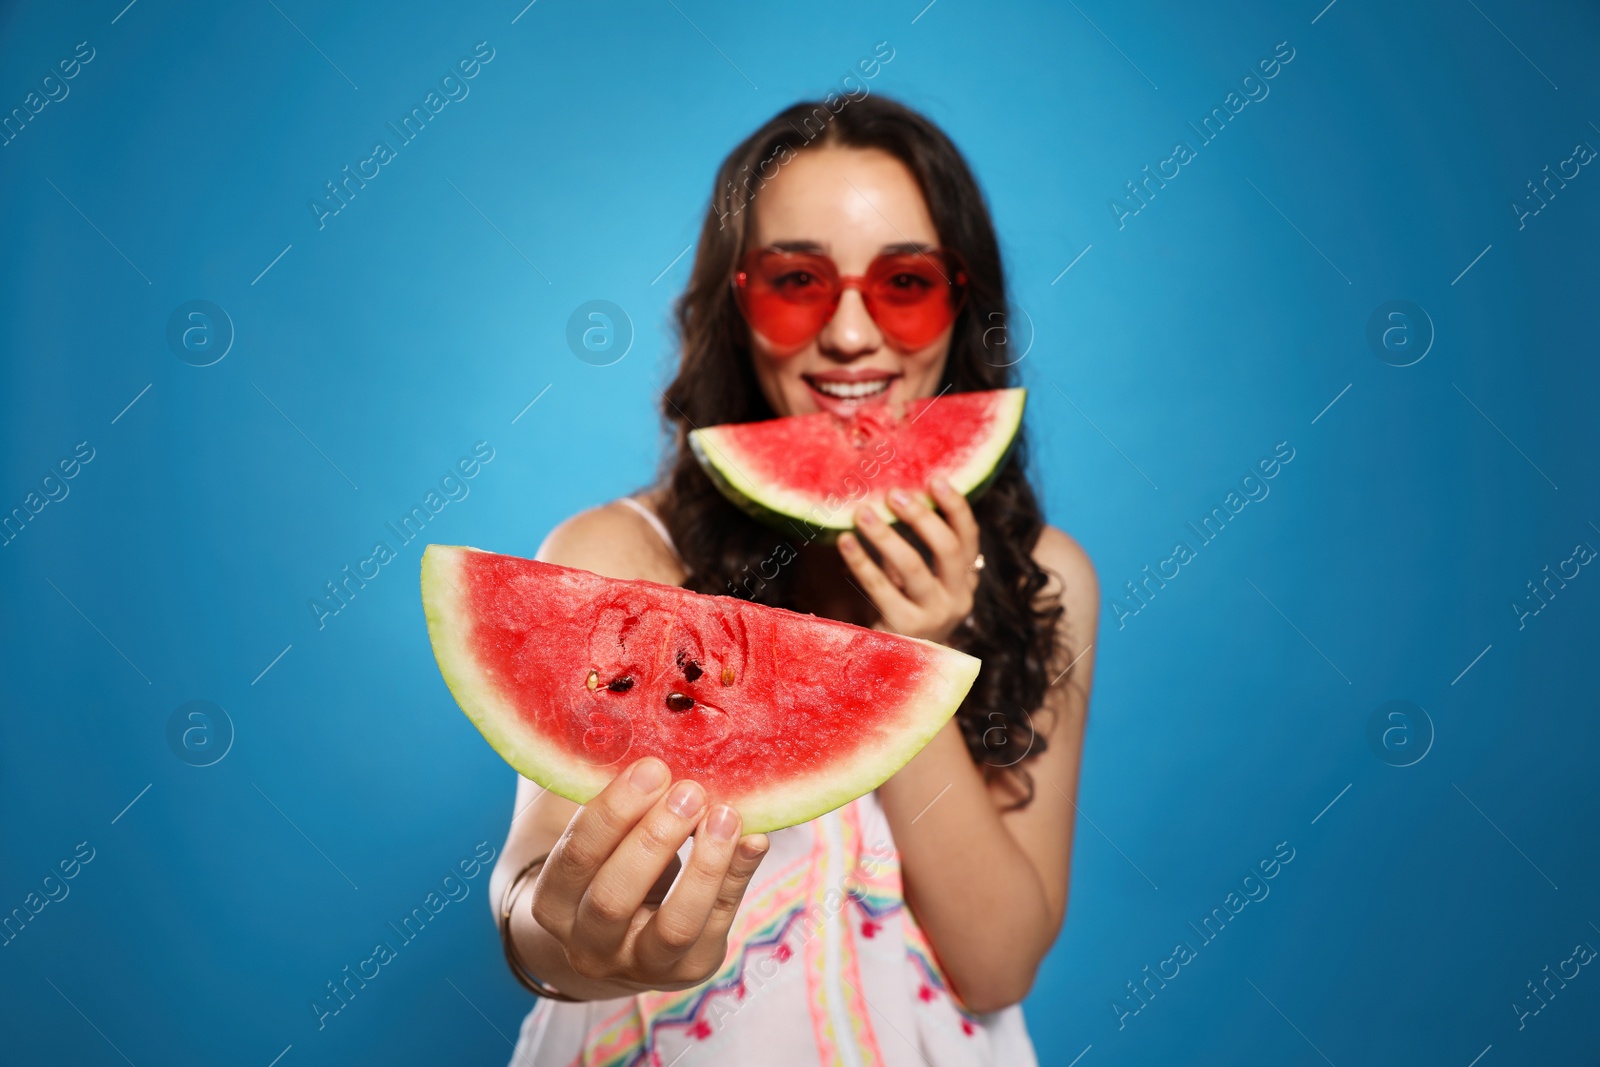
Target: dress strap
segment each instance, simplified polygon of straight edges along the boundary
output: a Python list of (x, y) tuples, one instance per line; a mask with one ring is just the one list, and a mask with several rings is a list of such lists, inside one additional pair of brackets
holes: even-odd
[(629, 507), (647, 521), (670, 552), (681, 561), (681, 557), (678, 552), (672, 538), (665, 525), (653, 510), (636, 498), (627, 496), (620, 498), (620, 503)]

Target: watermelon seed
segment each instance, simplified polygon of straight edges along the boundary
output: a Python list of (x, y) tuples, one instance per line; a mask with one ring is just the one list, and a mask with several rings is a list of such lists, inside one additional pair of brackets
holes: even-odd
[(734, 670), (730, 667), (725, 667), (722, 672), (721, 677), (721, 684), (726, 687), (733, 685), (735, 678)]
[(591, 669), (588, 673), (586, 685), (591, 692), (598, 688), (599, 680), (598, 670)]
[(612, 681), (607, 687), (609, 691), (619, 693), (625, 692), (632, 688), (634, 681), (629, 675), (624, 675)]
[(679, 650), (675, 658), (676, 665), (685, 673), (686, 680), (692, 683), (702, 677), (703, 671), (697, 661), (689, 657), (686, 650)]
[(692, 697), (682, 693), (672, 692), (666, 698), (666, 704), (669, 710), (677, 712), (685, 712), (693, 708), (695, 702)]

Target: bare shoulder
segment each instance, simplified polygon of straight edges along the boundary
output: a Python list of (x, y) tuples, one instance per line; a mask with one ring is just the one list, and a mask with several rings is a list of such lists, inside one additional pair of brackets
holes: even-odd
[(1035, 560), (1050, 577), (1039, 597), (1047, 604), (1058, 598), (1063, 611), (1056, 629), (1052, 673), (1072, 671), (1068, 683), (1060, 688), (1063, 694), (1076, 691), (1086, 706), (1090, 682), (1094, 669), (1100, 601), (1099, 584), (1093, 564), (1085, 549), (1065, 532), (1047, 525), (1042, 532), (1033, 554)]
[(1046, 597), (1059, 595), (1069, 614), (1094, 619), (1098, 615), (1099, 593), (1098, 580), (1092, 561), (1084, 548), (1072, 537), (1058, 528), (1045, 525), (1033, 552), (1034, 561), (1051, 576), (1045, 591)]
[(667, 547), (647, 519), (630, 506), (618, 500), (579, 513), (558, 524), (541, 543), (536, 555), (541, 561), (587, 570), (613, 578), (643, 579), (677, 585), (683, 582), (685, 573), (678, 559)]

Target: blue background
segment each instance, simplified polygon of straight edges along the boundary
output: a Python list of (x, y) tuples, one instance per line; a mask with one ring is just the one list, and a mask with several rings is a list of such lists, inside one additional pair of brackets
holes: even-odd
[[(989, 197), (1015, 291), (1013, 328), (1048, 518), (1088, 547), (1105, 593), (1068, 923), (1025, 1006), (1043, 1063), (1560, 1063), (1600, 1044), (1600, 978), (1585, 970), (1520, 1029), (1513, 1002), (1584, 940), (1600, 947), (1595, 683), (1582, 681), (1600, 630), (1600, 576), (1586, 566), (1535, 616), (1510, 608), (1582, 541), (1600, 548), (1594, 294), (1600, 176), (1590, 164), (1520, 229), (1512, 204), (1581, 142), (1600, 147), (1594, 5), (1300, 3), (991, 5), (951, 0), (756, 8), (727, 2), (327, 5), (112, 2), (14, 7), (0, 17), (0, 107), (9, 113), (83, 39), (95, 56), (0, 153), (0, 327), (4, 341), (0, 508), (9, 513), (82, 440), (95, 456), (1, 553), (0, 910), (15, 908), (83, 840), (95, 857), (0, 953), (0, 1033), (14, 1063), (502, 1063), (529, 1000), (503, 970), (482, 876), (321, 1032), (308, 1005), (481, 842), (502, 844), (515, 778), (453, 705), (428, 650), (415, 575), (424, 539), (528, 554), (560, 518), (649, 482), (661, 447), (655, 395), (672, 362), (666, 327), (718, 159), (780, 106), (830, 91), (883, 40), (894, 54), (869, 86), (927, 111), (966, 152)], [(322, 629), (308, 606), (481, 440), (495, 451), (469, 488)], [(308, 204), (482, 40), (495, 50), (469, 87), (322, 229)], [(1136, 615), (1119, 618), (1126, 590), (1282, 440), (1295, 459)], [(1135, 1016), (1113, 1006), (1283, 841), (1295, 851), (1270, 888)], [(192, 367), (166, 342), (169, 317), (191, 299), (223, 307), (236, 337), (220, 363)], [(573, 309), (599, 298), (626, 309), (632, 346), (610, 367), (579, 360), (564, 339)], [(1189, 130), (1284, 40), (1295, 56), (1210, 145)], [(1109, 202), (1181, 138), (1198, 156), (1121, 227)], [(1427, 355), (1408, 367), (1366, 337), (1373, 312), (1391, 299), (1422, 306), (1400, 332)], [(225, 708), (184, 746), (168, 744), (168, 720), (191, 699)], [(1390, 699), (1426, 709), (1376, 744), (1368, 720)]]

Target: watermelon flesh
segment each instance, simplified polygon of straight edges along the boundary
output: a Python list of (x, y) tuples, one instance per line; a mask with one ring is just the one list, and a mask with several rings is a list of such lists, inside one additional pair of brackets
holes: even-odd
[(881, 406), (869, 406), (847, 419), (825, 412), (692, 430), (688, 438), (698, 461), (726, 497), (756, 518), (785, 529), (798, 520), (828, 536), (854, 526), (856, 509), (869, 505), (888, 522), (898, 521), (885, 502), (889, 492), (897, 488), (932, 505), (927, 487), (933, 476), (943, 475), (958, 492), (971, 496), (981, 493), (999, 472), (1009, 453), (1021, 423), (1026, 391), (1020, 388), (944, 395), (910, 401), (897, 421)]
[(428, 545), (422, 559), (422, 594), (432, 646), (442, 674), (459, 705), (499, 754), (525, 777), (573, 802), (586, 803), (630, 763), (647, 754), (664, 759), (674, 778), (691, 778), (706, 788), (711, 803), (726, 802), (741, 813), (744, 833), (764, 832), (813, 819), (875, 788), (913, 757), (954, 713), (977, 675), (979, 660), (940, 645), (721, 596), (706, 596), (654, 582), (605, 578), (589, 572), (465, 547)]

